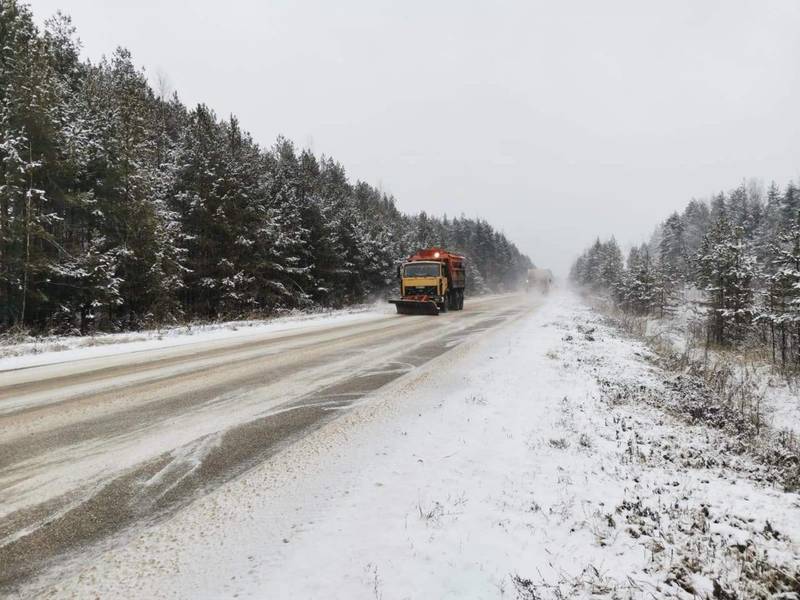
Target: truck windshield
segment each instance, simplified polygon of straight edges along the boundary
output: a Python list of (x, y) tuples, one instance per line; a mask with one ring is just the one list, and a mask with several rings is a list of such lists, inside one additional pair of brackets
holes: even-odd
[(413, 264), (406, 264), (404, 268), (404, 277), (437, 277), (440, 273), (440, 265), (437, 263), (419, 263)]

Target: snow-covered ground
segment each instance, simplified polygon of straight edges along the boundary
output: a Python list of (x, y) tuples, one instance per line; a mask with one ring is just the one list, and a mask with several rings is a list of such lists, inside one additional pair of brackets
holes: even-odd
[(344, 324), (379, 319), (396, 311), (387, 302), (369, 305), (361, 305), (352, 308), (313, 313), (299, 312), (266, 320), (245, 320), (171, 327), (155, 330), (86, 336), (47, 336), (0, 343), (0, 371), (46, 365), (61, 362), (118, 355), (126, 353), (170, 348), (203, 342), (220, 342), (289, 331), (316, 326), (328, 326), (334, 324)]
[(790, 431), (800, 436), (800, 380), (780, 374), (763, 356), (756, 355), (751, 351), (743, 350), (723, 352), (707, 349), (703, 343), (695, 340), (691, 330), (698, 330), (706, 319), (705, 309), (701, 303), (703, 295), (699, 290), (687, 289), (684, 296), (675, 313), (661, 318), (646, 318), (643, 335), (662, 347), (667, 347), (680, 355), (688, 352), (689, 358), (699, 364), (704, 363), (709, 370), (730, 369), (735, 380), (730, 387), (752, 386), (757, 394), (763, 398), (762, 412), (764, 420), (774, 428)]
[(744, 456), (728, 457), (718, 431), (684, 424), (650, 405), (610, 394), (604, 380), (634, 389), (660, 390), (662, 377), (644, 346), (619, 337), (574, 295), (562, 289), (531, 314), (506, 325), (471, 346), (461, 346), (397, 381), (382, 392), (238, 479), (193, 503), (169, 520), (129, 533), (125, 540), (87, 562), (76, 559), (74, 570), (49, 588), (56, 597), (149, 598), (537, 598), (594, 597), (623, 598), (702, 597), (753, 598), (788, 590), (800, 591), (800, 497), (751, 477), (760, 470)]

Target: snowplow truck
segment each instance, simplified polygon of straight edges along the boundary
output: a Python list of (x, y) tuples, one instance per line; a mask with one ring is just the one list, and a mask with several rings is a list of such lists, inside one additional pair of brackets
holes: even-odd
[(437, 315), (441, 312), (463, 309), (466, 278), (464, 257), (439, 248), (428, 248), (417, 252), (398, 267), (398, 277), (400, 281), (400, 299), (390, 300), (396, 307), (398, 314), (416, 314)]

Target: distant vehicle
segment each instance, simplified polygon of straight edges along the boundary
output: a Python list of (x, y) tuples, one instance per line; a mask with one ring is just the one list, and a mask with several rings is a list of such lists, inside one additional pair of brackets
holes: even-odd
[(407, 259), (398, 269), (398, 277), (400, 281), (400, 299), (390, 300), (396, 307), (398, 314), (421, 314), (434, 315), (451, 310), (463, 310), (466, 281), (465, 257), (439, 248), (434, 247), (421, 250)]
[(530, 292), (535, 290), (545, 294), (548, 293), (553, 282), (553, 273), (548, 269), (535, 268), (528, 270), (526, 285), (526, 291)]

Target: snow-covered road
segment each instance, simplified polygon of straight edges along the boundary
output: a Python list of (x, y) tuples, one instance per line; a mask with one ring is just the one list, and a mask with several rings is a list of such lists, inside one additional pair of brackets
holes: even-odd
[(31, 578), (40, 566), (111, 537), (124, 529), (168, 514), (279, 451), (283, 447), (329, 421), (377, 389), (491, 327), (531, 310), (530, 300), (522, 295), (473, 299), (463, 312), (432, 318), (404, 318), (382, 310), (238, 329), (211, 331), (205, 334), (109, 345), (0, 360), (0, 591)]
[(608, 383), (658, 394), (663, 376), (646, 348), (615, 333), (573, 294), (562, 289), (537, 306), (494, 321), (492, 330), (434, 356), (363, 397), (352, 408), (256, 466), (158, 522), (130, 528), (112, 538), (102, 549), (87, 553), (21, 590), (72, 598), (392, 598), (696, 598), (723, 592), (750, 599), (800, 587), (800, 498), (758, 477), (761, 470), (745, 456), (727, 456), (722, 433), (675, 419), (659, 409), (608, 391)]

